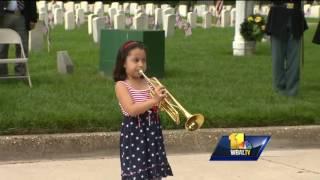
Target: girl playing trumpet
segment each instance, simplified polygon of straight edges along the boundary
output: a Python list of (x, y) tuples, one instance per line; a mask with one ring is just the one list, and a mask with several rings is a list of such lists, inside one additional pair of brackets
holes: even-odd
[(128, 41), (121, 46), (118, 52), (116, 64), (113, 75), (115, 83), (115, 92), (118, 99), (120, 108), (124, 117), (121, 125), (120, 144), (120, 151), (121, 173), (122, 179), (144, 179), (151, 180), (160, 179), (164, 177), (173, 175), (172, 171), (167, 159), (163, 141), (162, 128), (159, 116), (158, 104), (166, 97), (166, 92), (164, 87), (157, 87), (153, 89), (155, 93), (153, 97), (150, 94), (152, 87), (148, 85), (147, 81), (140, 75), (139, 70), (146, 71), (146, 49), (141, 42), (133, 41)]

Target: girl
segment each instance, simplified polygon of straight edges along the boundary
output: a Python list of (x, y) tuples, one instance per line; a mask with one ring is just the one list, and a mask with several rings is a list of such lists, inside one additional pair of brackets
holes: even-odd
[(113, 76), (115, 83), (115, 90), (124, 119), (121, 125), (120, 146), (121, 175), (123, 179), (142, 179), (153, 180), (168, 176), (173, 176), (171, 168), (167, 160), (166, 154), (163, 141), (162, 130), (158, 112), (158, 103), (166, 97), (165, 91), (164, 87), (158, 87), (154, 88), (155, 94), (152, 98), (150, 95), (150, 87), (145, 79), (139, 74), (139, 70), (146, 71), (146, 49), (141, 42), (133, 41), (128, 41), (121, 47), (118, 52), (116, 65)]

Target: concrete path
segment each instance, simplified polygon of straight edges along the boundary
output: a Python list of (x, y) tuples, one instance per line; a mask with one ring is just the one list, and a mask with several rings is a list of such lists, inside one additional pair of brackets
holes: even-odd
[[(206, 153), (194, 154), (169, 154), (168, 159), (173, 170), (174, 176), (166, 178), (169, 180), (240, 180), (280, 180), (320, 180), (320, 149), (296, 149), (270, 150), (266, 149), (262, 154), (259, 160), (251, 162), (240, 161), (209, 161), (211, 154)], [(3, 180), (115, 180), (120, 179), (120, 165), (118, 156), (107, 156), (103, 157), (73, 159), (32, 161), (24, 162), (0, 162), (0, 179)]]

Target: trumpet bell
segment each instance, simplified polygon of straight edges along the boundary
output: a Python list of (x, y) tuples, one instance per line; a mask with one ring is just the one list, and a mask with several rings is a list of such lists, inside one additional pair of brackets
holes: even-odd
[(204, 116), (201, 114), (192, 114), (194, 115), (190, 115), (192, 116), (188, 118), (185, 124), (185, 128), (190, 131), (193, 131), (198, 129), (203, 125), (204, 121)]

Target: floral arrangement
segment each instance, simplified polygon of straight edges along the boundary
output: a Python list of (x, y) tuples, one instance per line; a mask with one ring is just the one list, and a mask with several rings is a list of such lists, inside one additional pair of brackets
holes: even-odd
[(258, 15), (251, 15), (247, 17), (241, 25), (240, 32), (243, 37), (246, 41), (262, 41), (260, 40), (264, 37), (265, 31), (265, 21), (263, 16), (256, 14)]

